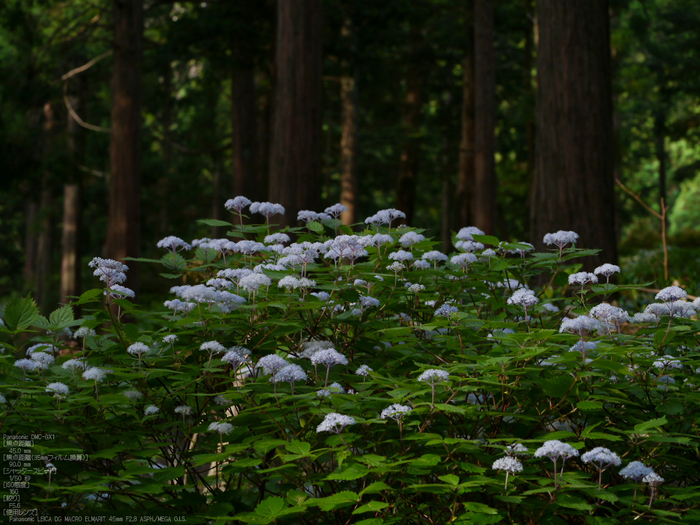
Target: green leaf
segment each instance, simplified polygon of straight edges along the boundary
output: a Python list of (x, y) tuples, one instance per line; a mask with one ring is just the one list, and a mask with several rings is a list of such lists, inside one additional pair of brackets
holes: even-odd
[(360, 478), (368, 474), (369, 470), (365, 465), (353, 464), (346, 468), (340, 472), (335, 472), (326, 477), (326, 480), (352, 480)]
[(274, 518), (280, 515), (285, 506), (285, 501), (280, 497), (275, 496), (273, 497), (269, 497), (259, 503), (255, 510), (256, 514), (262, 517), (269, 518)]
[(592, 401), (584, 400), (586, 401), (581, 401), (576, 404), (578, 408), (584, 411), (590, 411), (601, 410), (603, 407), (603, 403), (596, 401)]
[(371, 484), (362, 491), (360, 495), (376, 493), (382, 492), (387, 490), (391, 490), (390, 486), (383, 482), (379, 481), (380, 482), (375, 482)]
[(486, 514), (497, 514), (497, 510), (492, 508), (487, 505), (475, 502), (464, 502), (463, 505), (464, 510)]
[(564, 397), (571, 388), (575, 379), (567, 375), (548, 379), (542, 381), (542, 390), (548, 395), (552, 397), (559, 398)]
[(660, 427), (668, 423), (667, 419), (664, 417), (660, 417), (662, 418), (653, 419), (649, 421), (635, 425), (634, 429), (634, 433), (639, 434), (644, 433), (653, 428)]
[(67, 305), (52, 312), (49, 317), (49, 324), (53, 327), (62, 328), (67, 326), (74, 321), (74, 315), (72, 310), (70, 306)]
[(500, 242), (499, 239), (494, 236), (486, 235), (472, 235), (473, 239), (477, 242), (487, 245), (497, 246)]
[(303, 455), (308, 455), (311, 450), (311, 445), (308, 443), (296, 440), (295, 440), (290, 443), (286, 444), (286, 449), (290, 452), (294, 454)]
[(39, 311), (35, 302), (29, 295), (25, 298), (16, 297), (9, 301), (5, 309), (5, 323), (8, 328), (13, 331), (19, 331), (24, 330), (31, 326), (39, 315)]
[(234, 226), (233, 224), (228, 222), (216, 219), (200, 219), (196, 221), (198, 222), (198, 223), (213, 227), (230, 227)]
[(358, 494), (350, 491), (342, 491), (328, 497), (309, 500), (309, 505), (314, 505), (319, 507), (324, 511), (328, 512), (342, 506), (347, 506), (355, 503), (360, 500)]
[(135, 324), (129, 323), (125, 325), (124, 326), (124, 331), (126, 334), (129, 340), (134, 341), (139, 338), (140, 332), (138, 328)]
[(315, 232), (318, 233), (323, 233), (324, 229), (323, 225), (319, 222), (315, 221), (312, 221), (307, 224), (307, 226), (310, 230)]
[(459, 481), (460, 481), (459, 477), (455, 475), (449, 474), (450, 475), (439, 476), (438, 479), (439, 479), (450, 485), (456, 486), (459, 485)]
[(304, 492), (295, 490), (291, 490), (287, 492), (286, 499), (292, 506), (300, 506), (308, 499), (309, 495)]
[(215, 249), (209, 249), (197, 248), (195, 252), (196, 258), (204, 262), (205, 263), (209, 263), (215, 260), (218, 253)]
[(376, 512), (385, 508), (389, 506), (389, 504), (385, 502), (379, 501), (371, 501), (366, 504), (353, 511), (353, 514), (358, 514), (366, 512)]

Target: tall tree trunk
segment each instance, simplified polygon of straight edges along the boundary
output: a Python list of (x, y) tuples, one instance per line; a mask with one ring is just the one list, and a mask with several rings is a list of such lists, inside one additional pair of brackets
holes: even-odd
[(232, 74), (232, 146), (233, 196), (243, 195), (254, 201), (264, 200), (266, 196), (264, 178), (258, 168), (257, 137), (257, 101), (255, 91), (255, 73), (251, 63), (250, 67), (235, 67)]
[[(140, 218), (141, 136), (141, 75), (143, 24), (143, 0), (115, 0), (113, 5), (114, 27), (114, 59), (112, 83), (112, 96), (110, 160), (109, 217), (105, 250), (107, 257), (118, 260), (139, 256), (141, 235)], [(138, 264), (129, 263), (128, 286), (138, 292), (140, 278)]]
[[(347, 60), (342, 63), (343, 75), (340, 80), (342, 113), (341, 134), (341, 180), (340, 203), (347, 207), (347, 211), (343, 212), (341, 216), (341, 222), (345, 225), (350, 225), (356, 222), (357, 212), (356, 208), (357, 188), (357, 71)], [(354, 50), (354, 36), (350, 20), (346, 18), (341, 30), (341, 38), (347, 41), (349, 50)]]
[(347, 207), (347, 211), (342, 212), (341, 221), (344, 225), (354, 224), (357, 220), (357, 108), (357, 88), (356, 75), (341, 76), (342, 131), (341, 136), (341, 180), (340, 203)]
[[(213, 175), (213, 192), (211, 206), (212, 204), (211, 218), (217, 220), (224, 220), (223, 213), (225, 200), (222, 195), (223, 164), (222, 154), (217, 153), (212, 156), (214, 166)], [(224, 232), (223, 228), (219, 226), (212, 227), (212, 238), (219, 238), (223, 236)], [(233, 192), (237, 195), (241, 195), (242, 194)]]
[(406, 224), (413, 224), (415, 209), (416, 188), (418, 167), (418, 151), (420, 144), (418, 133), (420, 125), (420, 112), (422, 105), (422, 75), (419, 67), (422, 50), (422, 37), (420, 33), (420, 28), (416, 23), (412, 23), (410, 30), (409, 56), (406, 72), (406, 90), (404, 102), (404, 111), (402, 124), (404, 136), (400, 157), (397, 190), (396, 207), (406, 214)]
[(35, 197), (25, 203), (25, 254), (24, 269), (23, 273), (25, 282), (32, 286), (34, 285), (36, 276), (37, 229), (38, 229), (37, 219), (38, 211), (38, 203)]
[(316, 0), (278, 1), (278, 9), (275, 63), (276, 67), (274, 119), (270, 157), (270, 177), (269, 200), (285, 206), (287, 211), (284, 217), (276, 220), (286, 225), (295, 224), (298, 211), (304, 209), (313, 209), (318, 205), (319, 195), (321, 149), (321, 99), (322, 95), (321, 72), (321, 0)]
[(572, 230), (580, 234), (579, 247), (603, 249), (601, 255), (586, 261), (587, 266), (617, 261), (614, 204), (611, 66), (608, 0), (538, 0), (539, 38), (537, 56), (536, 172), (531, 205), (532, 240), (541, 246), (544, 234), (561, 230)]
[(52, 259), (54, 244), (53, 239), (55, 238), (54, 195), (52, 180), (52, 151), (54, 147), (57, 123), (55, 110), (49, 101), (44, 106), (43, 161), (43, 174), (41, 184), (41, 193), (39, 209), (39, 223), (40, 227), (37, 242), (36, 254), (35, 283), (36, 290), (35, 299), (41, 311), (46, 312), (50, 305), (50, 294)]
[(473, 204), (474, 208), (474, 224), (489, 234), (494, 234), (495, 200), (496, 194), (495, 151), (495, 78), (494, 31), (494, 0), (474, 0), (474, 67), (475, 89), (474, 124), (475, 134), (474, 145), (475, 151), (474, 168), (475, 188)]
[[(455, 229), (473, 224), (474, 218), (473, 201), (475, 178), (474, 173), (474, 77), (472, 38), (469, 38), (470, 46), (463, 62), (463, 97), (461, 113), (461, 135), (459, 153), (459, 163), (456, 190), (456, 220)], [(469, 20), (470, 32), (473, 21)]]
[[(68, 303), (70, 296), (76, 296), (80, 294), (80, 241), (81, 219), (81, 190), (79, 165), (81, 164), (84, 150), (84, 135), (82, 129), (72, 117), (68, 114), (67, 127), (67, 150), (69, 158), (69, 177), (63, 188), (62, 252), (60, 290), (60, 303)], [(72, 102), (73, 107), (83, 115), (82, 106), (83, 96), (74, 96)], [(84, 87), (84, 80), (81, 79), (80, 85)]]
[[(524, 67), (524, 97), (526, 101), (526, 125), (527, 157), (526, 174), (529, 188), (531, 193), (534, 178), (535, 162), (535, 105), (532, 72), (534, 54), (533, 53), (536, 29), (536, 19), (534, 15), (534, 9), (533, 0), (525, 0), (525, 6), (527, 18), (527, 28), (525, 41), (524, 58), (523, 69)], [(529, 21), (531, 17), (534, 22), (531, 26)]]

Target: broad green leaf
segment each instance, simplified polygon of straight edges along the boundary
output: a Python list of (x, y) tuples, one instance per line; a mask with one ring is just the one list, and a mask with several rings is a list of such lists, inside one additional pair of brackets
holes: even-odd
[(72, 309), (69, 305), (67, 305), (52, 312), (49, 317), (49, 322), (51, 326), (59, 328), (63, 328), (67, 326), (74, 321), (74, 317)]
[(295, 440), (290, 443), (286, 444), (286, 449), (290, 452), (294, 454), (301, 455), (306, 455), (310, 453), (311, 449), (311, 444), (304, 442)]
[(324, 232), (324, 228), (322, 224), (316, 221), (312, 221), (307, 224), (308, 228), (313, 231), (317, 233), (322, 233)]
[(463, 509), (468, 511), (486, 514), (498, 514), (497, 510), (487, 505), (475, 502), (466, 502), (462, 504)]
[(353, 514), (358, 514), (368, 512), (376, 512), (381, 510), (389, 506), (389, 504), (385, 502), (379, 501), (371, 501), (366, 504), (353, 511)]
[(664, 417), (660, 417), (662, 418), (653, 419), (649, 421), (635, 425), (634, 429), (634, 433), (641, 434), (646, 432), (651, 429), (660, 427), (668, 423), (667, 419)]
[(343, 470), (339, 472), (335, 472), (326, 477), (327, 480), (352, 480), (360, 478), (368, 474), (369, 469), (363, 465), (353, 464)]
[(584, 411), (593, 411), (600, 410), (604, 407), (602, 402), (585, 400), (577, 403), (576, 406), (580, 409)]
[(285, 501), (281, 497), (273, 496), (265, 499), (259, 503), (255, 510), (256, 514), (262, 517), (269, 518), (274, 518), (278, 516), (285, 507)]
[(4, 320), (7, 328), (13, 331), (19, 331), (24, 330), (31, 326), (39, 315), (39, 311), (33, 299), (29, 296), (22, 298), (17, 297), (10, 300), (5, 307)]
[(439, 476), (438, 480), (439, 479), (450, 485), (456, 486), (458, 485), (460, 480), (458, 476), (450, 474), (442, 476)]

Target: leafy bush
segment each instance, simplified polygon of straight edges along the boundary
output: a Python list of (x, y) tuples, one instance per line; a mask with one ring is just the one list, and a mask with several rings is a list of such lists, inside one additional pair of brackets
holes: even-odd
[[(40, 515), (163, 516), (195, 523), (577, 523), (700, 522), (697, 351), (695, 307), (676, 286), (664, 290), (645, 315), (631, 316), (603, 301), (629, 287), (613, 285), (617, 268), (606, 264), (596, 275), (580, 272), (580, 258), (597, 252), (573, 247), (574, 232), (557, 232), (546, 239), (555, 249), (538, 254), (526, 243), (508, 244), (468, 227), (454, 237), (457, 252), (449, 259), (418, 231), (390, 225), (401, 213), (387, 209), (368, 219), (368, 230), (357, 236), (338, 224), (338, 205), (321, 214), (305, 214), (306, 228), (289, 228), (269, 237), (270, 227), (202, 221), (231, 228), (228, 239), (199, 239), (190, 245), (173, 236), (158, 244), (169, 252), (158, 262), (176, 285), (162, 311), (143, 311), (127, 299), (133, 293), (123, 286), (127, 269), (115, 261), (96, 259), (90, 264), (105, 287), (91, 290), (44, 319), (29, 298), (11, 300), (4, 313), (0, 419), (5, 435), (53, 434), (53, 439), (36, 439), (31, 453), (43, 456), (42, 468), (20, 492), (23, 509), (37, 509)], [(525, 286), (543, 273), (548, 284), (536, 293)], [(256, 202), (252, 208), (270, 218), (281, 210)], [(228, 206), (240, 215), (247, 203), (239, 198)], [(75, 321), (72, 307), (79, 305), (88, 313)]]

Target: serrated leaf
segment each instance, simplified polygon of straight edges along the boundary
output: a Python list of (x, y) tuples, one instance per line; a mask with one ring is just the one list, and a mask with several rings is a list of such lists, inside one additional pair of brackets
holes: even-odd
[(359, 500), (358, 494), (350, 491), (341, 491), (331, 496), (313, 499), (308, 504), (320, 507), (322, 510), (327, 512), (335, 509), (341, 506), (346, 506), (355, 503)]
[(450, 485), (456, 486), (459, 485), (460, 480), (458, 476), (450, 474), (446, 475), (437, 477), (439, 479)]
[(463, 505), (464, 510), (486, 514), (498, 514), (497, 510), (487, 505), (475, 502), (464, 502)]
[(576, 406), (580, 409), (585, 411), (590, 410), (590, 411), (599, 410), (603, 409), (603, 403), (596, 401), (591, 401), (585, 400), (577, 403)]
[(371, 501), (366, 504), (353, 511), (353, 514), (358, 514), (368, 512), (376, 512), (381, 510), (389, 506), (389, 504), (385, 502), (379, 501)]
[(326, 480), (354, 480), (362, 477), (368, 474), (369, 469), (363, 465), (353, 464), (348, 467), (340, 472), (335, 472), (326, 477)]
[(296, 440), (295, 440), (290, 443), (286, 444), (286, 449), (293, 454), (302, 455), (306, 455), (310, 453), (311, 449), (311, 445), (308, 443)]
[(390, 486), (383, 482), (379, 481), (380, 482), (375, 482), (371, 484), (367, 487), (361, 492), (362, 495), (366, 494), (370, 494), (382, 492), (387, 490), (391, 490)]
[(37, 306), (32, 297), (28, 296), (24, 298), (15, 297), (8, 302), (5, 309), (5, 323), (8, 328), (13, 331), (17, 331), (24, 330), (32, 325), (39, 315), (39, 311)]
[(667, 419), (664, 417), (660, 417), (662, 418), (653, 419), (649, 421), (635, 425), (634, 432), (638, 434), (644, 433), (650, 429), (660, 427), (668, 423)]
[(323, 225), (319, 222), (315, 221), (310, 221), (312, 222), (307, 223), (307, 227), (312, 231), (316, 232), (317, 233), (323, 233), (324, 229)]
[(91, 302), (96, 298), (103, 295), (104, 289), (91, 289), (81, 294), (79, 298), (75, 304), (79, 305)]
[(49, 324), (53, 327), (62, 328), (67, 326), (74, 321), (74, 315), (72, 310), (70, 306), (66, 305), (52, 312), (49, 317)]
[(280, 515), (285, 506), (285, 501), (280, 497), (275, 496), (273, 497), (269, 497), (259, 503), (255, 510), (255, 514), (267, 518), (274, 518)]

